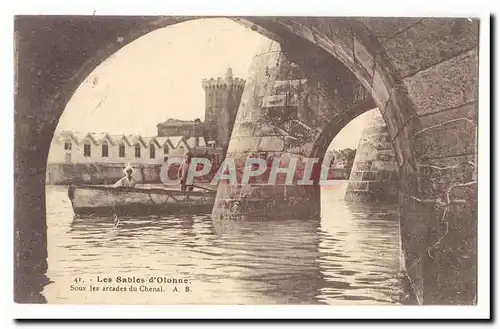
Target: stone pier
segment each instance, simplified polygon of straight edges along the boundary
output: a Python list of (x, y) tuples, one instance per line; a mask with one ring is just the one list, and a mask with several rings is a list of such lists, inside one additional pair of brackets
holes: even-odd
[[(234, 160), (238, 173), (244, 170), (248, 157), (257, 157), (265, 159), (268, 164), (276, 158), (283, 160), (283, 156), (303, 158), (307, 156), (306, 150), (298, 138), (292, 136), (291, 130), (301, 130), (306, 141), (311, 128), (302, 126), (299, 120), (299, 108), (303, 107), (307, 82), (302, 71), (295, 64), (290, 62), (282, 51), (278, 42), (269, 41), (262, 45), (262, 50), (253, 59), (245, 88), (228, 149), (226, 159)], [(312, 204), (319, 203), (319, 190), (315, 187), (288, 186), (282, 185), (267, 186), (269, 171), (253, 180), (250, 184), (227, 184), (223, 180), (218, 190), (216, 205), (213, 213), (215, 218), (230, 216), (262, 216), (277, 217), (281, 214), (286, 216), (290, 210), (299, 216), (317, 215), (317, 207)], [(286, 167), (290, 164), (285, 160), (280, 166)], [(240, 183), (242, 176), (238, 175), (238, 183)]]
[(378, 109), (375, 109), (366, 114), (370, 116), (367, 127), (363, 131), (356, 153), (353, 167), (350, 174), (349, 181), (345, 197), (345, 201), (362, 201), (394, 203), (398, 203), (398, 183), (397, 164), (391, 142), (390, 136), (383, 118)]
[[(340, 67), (320, 68), (326, 74), (322, 76), (312, 72), (319, 72), (317, 61), (302, 62), (300, 55), (292, 60), (279, 43), (269, 40), (262, 45), (261, 51), (254, 57), (242, 97), (228, 149), (226, 159), (232, 159), (238, 172), (237, 185), (222, 181), (218, 189), (217, 199), (213, 212), (214, 218), (222, 218), (234, 216), (280, 218), (296, 217), (301, 218), (318, 217), (320, 209), (320, 192), (318, 183), (325, 148), (331, 140), (321, 135), (325, 126), (340, 119), (354, 103), (365, 104), (369, 98), (362, 87)], [(288, 182), (284, 173), (278, 173), (276, 184), (267, 183), (271, 169), (246, 184), (241, 184), (242, 172), (249, 165), (246, 161), (250, 157), (264, 159), (269, 168), (274, 161), (279, 161), (279, 169), (291, 168)], [(317, 163), (307, 167), (312, 158), (319, 158)], [(363, 106), (353, 107), (358, 111), (367, 109)], [(313, 184), (300, 182), (310, 178)], [(346, 79), (338, 78), (346, 73)]]

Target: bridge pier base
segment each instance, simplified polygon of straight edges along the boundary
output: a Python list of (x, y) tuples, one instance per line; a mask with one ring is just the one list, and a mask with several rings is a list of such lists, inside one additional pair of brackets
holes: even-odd
[(251, 219), (271, 219), (275, 220), (295, 218), (300, 219), (306, 219), (319, 218), (320, 212), (320, 193), (319, 186), (283, 186), (241, 185), (236, 186), (230, 185), (219, 186), (218, 193), (224, 197), (219, 197), (213, 212), (214, 219), (234, 218)]

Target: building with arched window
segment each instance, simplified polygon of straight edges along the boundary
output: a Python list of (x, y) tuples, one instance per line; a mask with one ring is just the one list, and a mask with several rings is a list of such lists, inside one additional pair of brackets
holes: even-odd
[(84, 144), (84, 156), (87, 157), (91, 157), (92, 152), (91, 151), (91, 143), (89, 141), (85, 141)]
[(126, 152), (125, 143), (121, 142), (120, 142), (119, 147), (119, 158), (125, 158), (126, 154)]
[(150, 159), (155, 159), (156, 157), (156, 147), (152, 142), (149, 146), (149, 155)]
[(108, 157), (108, 153), (109, 149), (107, 141), (103, 141), (101, 146), (102, 150), (102, 157)]
[(137, 142), (134, 146), (135, 158), (141, 158), (141, 145), (138, 143)]

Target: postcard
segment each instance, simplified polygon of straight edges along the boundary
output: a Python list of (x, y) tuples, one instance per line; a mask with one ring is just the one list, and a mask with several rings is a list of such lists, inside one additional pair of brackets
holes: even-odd
[(14, 301), (19, 304), (122, 305), (262, 305), (385, 306), (418, 305), (477, 306), (478, 296), (478, 223), (478, 209), (478, 155), (489, 150), (478, 148), (480, 19), (467, 17), (362, 17), (238, 16), (218, 17), (192, 16), (115, 16), (97, 15), (18, 15), (14, 17), (15, 74), (14, 219)]

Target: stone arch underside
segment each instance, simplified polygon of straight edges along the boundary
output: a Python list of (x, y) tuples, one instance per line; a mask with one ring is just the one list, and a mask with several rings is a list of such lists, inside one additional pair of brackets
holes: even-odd
[[(478, 21), (461, 18), (390, 18), (259, 18), (245, 17), (241, 22), (280, 42), (285, 53), (303, 69), (314, 66), (309, 56), (302, 57), (293, 44), (298, 41), (332, 56), (330, 63), (342, 63), (357, 79), (350, 82), (361, 85), (384, 116), (398, 161), (400, 181), (401, 232), (405, 267), (419, 300), (424, 303), (471, 304), (476, 303), (477, 190), (476, 149), (478, 76)], [(197, 17), (129, 17), (128, 21), (110, 17), (18, 17), (15, 22), (16, 54), (15, 147), (15, 299), (20, 302), (43, 301), (39, 291), (46, 282), (44, 275), (46, 268), (45, 177), (46, 160), (50, 142), (59, 117), (72, 94), (83, 80), (97, 65), (124, 45), (152, 30)], [(308, 76), (308, 84), (327, 85), (334, 83), (325, 77)], [(338, 101), (332, 93), (335, 88), (326, 88), (326, 99)], [(298, 122), (298, 129), (305, 128)]]

